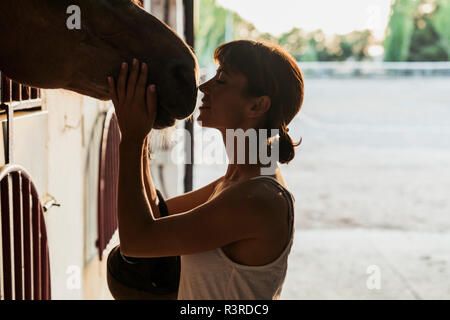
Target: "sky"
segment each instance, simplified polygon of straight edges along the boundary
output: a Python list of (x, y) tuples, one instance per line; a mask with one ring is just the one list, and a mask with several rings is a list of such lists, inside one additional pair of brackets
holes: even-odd
[(253, 23), (258, 30), (271, 33), (276, 36), (288, 31), (295, 27), (310, 31), (321, 29), (328, 34), (338, 33), (343, 34), (356, 30), (371, 29), (377, 39), (382, 39), (388, 22), (390, 10), (390, 0), (275, 0), (217, 0), (218, 4), (239, 13), (243, 18)]

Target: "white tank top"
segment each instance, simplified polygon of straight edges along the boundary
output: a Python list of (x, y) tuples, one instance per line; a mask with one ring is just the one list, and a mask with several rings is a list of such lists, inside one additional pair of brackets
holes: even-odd
[(281, 191), (285, 196), (288, 202), (289, 212), (290, 239), (287, 245), (279, 257), (275, 260), (268, 264), (260, 266), (250, 266), (238, 264), (227, 257), (221, 248), (217, 248), (212, 250), (199, 253), (181, 256), (181, 271), (178, 295), (178, 300), (251, 300), (255, 299), (260, 300), (271, 300), (279, 299), (286, 275), (288, 260), (288, 256), (291, 250), (295, 231), (294, 216), (294, 205), (295, 197), (274, 178), (270, 176), (259, 176), (250, 179), (265, 178), (273, 182)]

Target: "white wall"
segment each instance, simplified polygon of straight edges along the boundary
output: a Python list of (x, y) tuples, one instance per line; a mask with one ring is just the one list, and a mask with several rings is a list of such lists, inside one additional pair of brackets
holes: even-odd
[(48, 142), (47, 146), (48, 158), (48, 194), (54, 198), (61, 206), (51, 208), (46, 214), (47, 231), (49, 240), (52, 288), (52, 299), (79, 299), (83, 298), (82, 282), (80, 287), (76, 287), (78, 274), (82, 280), (84, 265), (84, 246), (85, 242), (84, 217), (85, 168), (87, 152), (87, 142), (94, 122), (101, 110), (106, 108), (106, 103), (63, 90), (43, 90), (43, 101), (48, 111)]

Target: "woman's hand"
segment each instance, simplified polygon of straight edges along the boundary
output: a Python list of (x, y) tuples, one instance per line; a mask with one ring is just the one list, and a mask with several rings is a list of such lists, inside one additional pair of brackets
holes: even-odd
[(157, 102), (155, 85), (149, 85), (147, 88), (148, 67), (144, 62), (139, 73), (139, 61), (134, 59), (130, 74), (128, 78), (128, 64), (124, 62), (122, 65), (117, 84), (117, 86), (113, 77), (108, 77), (110, 95), (115, 108), (115, 112), (117, 117), (122, 137), (122, 141), (127, 140), (132, 140), (143, 141), (149, 133), (153, 127), (157, 112)]

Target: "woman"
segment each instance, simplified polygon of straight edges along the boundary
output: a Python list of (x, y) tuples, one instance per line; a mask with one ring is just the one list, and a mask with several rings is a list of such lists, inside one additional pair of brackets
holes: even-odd
[[(294, 232), (294, 198), (286, 187), (279, 168), (275, 168), (271, 175), (261, 175), (261, 170), (266, 166), (259, 160), (255, 163), (248, 161), (254, 151), (248, 140), (245, 146), (244, 163), (235, 160), (239, 156), (236, 143), (234, 148), (226, 147), (230, 162), (225, 175), (200, 189), (167, 200), (169, 216), (159, 218), (156, 193), (146, 162), (146, 140), (156, 117), (156, 93), (154, 85), (146, 86), (148, 68), (144, 63), (139, 73), (139, 63), (135, 60), (128, 76), (128, 66), (124, 62), (116, 85), (114, 79), (109, 78), (111, 96), (115, 107), (122, 136), (120, 147), (120, 165), (118, 195), (118, 212), (119, 232), (122, 254), (133, 257), (144, 257), (181, 256), (181, 275), (178, 299), (278, 299), (285, 279), (288, 257), (292, 244)], [(220, 64), (216, 76), (199, 87), (204, 96), (198, 120), (202, 126), (219, 129), (226, 143), (226, 129), (279, 129), (279, 163), (288, 163), (294, 156), (295, 145), (287, 132), (287, 125), (300, 110), (303, 98), (303, 78), (295, 60), (281, 48), (260, 42), (242, 40), (223, 44), (215, 50), (214, 60)]]

